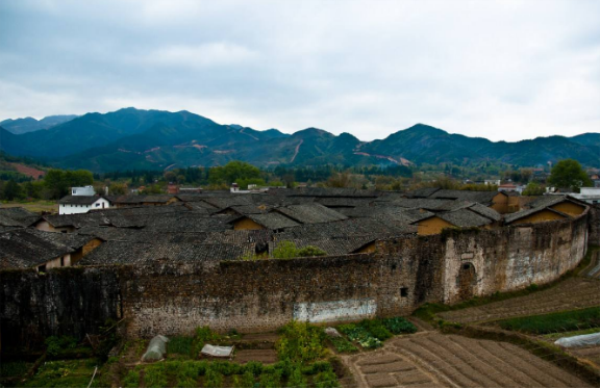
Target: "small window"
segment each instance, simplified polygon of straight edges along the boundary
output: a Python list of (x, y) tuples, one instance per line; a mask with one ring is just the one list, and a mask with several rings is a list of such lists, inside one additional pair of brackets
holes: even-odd
[(468, 270), (470, 267), (470, 265), (468, 264), (463, 264), (463, 268), (464, 270)]
[(407, 287), (403, 287), (401, 288), (400, 289), (400, 293), (401, 297), (408, 297), (408, 289)]
[(63, 257), (61, 257), (60, 263), (61, 267), (65, 265), (65, 258)]
[(38, 270), (40, 272), (45, 272), (46, 270), (46, 266), (45, 264), (40, 266), (39, 265)]

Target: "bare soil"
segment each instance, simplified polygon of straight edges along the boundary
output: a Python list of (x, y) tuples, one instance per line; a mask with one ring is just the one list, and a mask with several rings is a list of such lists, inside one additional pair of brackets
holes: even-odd
[(441, 313), (437, 315), (447, 321), (463, 323), (471, 323), (493, 321), (514, 317), (528, 316), (600, 306), (600, 279), (573, 277), (551, 288), (525, 296), (510, 299), (477, 307)]
[(341, 357), (355, 377), (358, 386), (371, 387), (560, 387), (590, 387), (587, 383), (574, 375), (512, 344), (487, 340), (481, 340), (452, 335), (444, 335), (433, 331), (395, 338), (387, 342), (383, 348), (373, 352), (366, 352), (356, 355)]
[(244, 350), (239, 350), (235, 352), (235, 355), (233, 360), (234, 362), (243, 364), (252, 361), (256, 361), (265, 364), (277, 363), (277, 352), (273, 349), (246, 349)]

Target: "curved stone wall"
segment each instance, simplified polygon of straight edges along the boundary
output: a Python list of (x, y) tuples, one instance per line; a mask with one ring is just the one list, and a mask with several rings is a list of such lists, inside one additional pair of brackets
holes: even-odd
[(425, 302), (455, 303), (471, 297), (521, 289), (533, 283), (541, 284), (553, 281), (578, 264), (585, 254), (588, 241), (588, 213), (576, 219), (490, 230), (451, 230), (440, 235), (378, 240), (376, 253), (331, 257), (254, 261), (210, 261), (197, 264), (175, 263), (158, 263), (148, 267), (117, 266), (53, 269), (44, 275), (31, 271), (1, 271), (0, 305), (1, 337), (3, 346), (41, 340), (50, 335), (70, 334), (80, 337), (97, 332), (108, 319), (125, 319), (130, 336), (146, 336), (192, 333), (197, 326), (208, 325), (219, 330), (257, 331), (274, 329), (293, 319), (314, 321), (318, 323), (350, 321), (373, 316), (407, 315)]

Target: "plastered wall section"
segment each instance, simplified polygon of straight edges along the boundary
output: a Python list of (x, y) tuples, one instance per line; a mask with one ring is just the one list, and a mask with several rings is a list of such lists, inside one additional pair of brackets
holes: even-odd
[[(498, 230), (481, 231), (455, 237), (449, 237), (446, 242), (444, 293), (443, 302), (449, 304), (459, 302), (463, 294), (460, 288), (471, 287), (473, 296), (489, 295), (495, 292), (506, 292), (522, 289), (533, 283), (540, 285), (554, 281), (566, 272), (577, 266), (586, 253), (588, 242), (588, 215), (583, 215), (574, 220), (563, 220), (541, 223), (525, 224)], [(470, 286), (461, 283), (461, 272), (469, 262), (474, 266), (476, 276)]]

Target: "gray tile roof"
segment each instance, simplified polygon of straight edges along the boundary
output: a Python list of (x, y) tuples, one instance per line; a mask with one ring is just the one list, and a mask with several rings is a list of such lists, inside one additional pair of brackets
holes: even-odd
[(30, 268), (73, 252), (80, 248), (95, 237), (75, 234), (54, 233), (46, 232), (28, 228), (7, 232), (0, 234), (0, 268)]
[(246, 217), (251, 220), (260, 225), (270, 230), (279, 230), (281, 229), (299, 226), (299, 224), (291, 219), (279, 213), (273, 212), (262, 214), (250, 214), (243, 216), (237, 217), (229, 222), (234, 222)]
[(510, 224), (516, 221), (529, 216), (545, 210), (555, 213), (564, 217), (569, 218), (570, 216), (561, 212), (560, 212), (548, 207), (536, 207), (538, 208), (528, 209), (524, 210), (506, 215), (505, 214), (504, 220), (505, 224)]
[(342, 214), (317, 203), (312, 203), (310, 204), (292, 205), (275, 208), (272, 212), (277, 212), (301, 224), (307, 224), (324, 223), (342, 220), (348, 218)]
[(30, 226), (42, 218), (40, 215), (29, 211), (21, 207), (7, 207), (5, 208), (0, 208), (0, 226), (6, 229), (21, 228)]
[(66, 205), (90, 205), (97, 201), (99, 199), (105, 197), (96, 195), (94, 196), (66, 196), (61, 199), (60, 198), (59, 204)]

